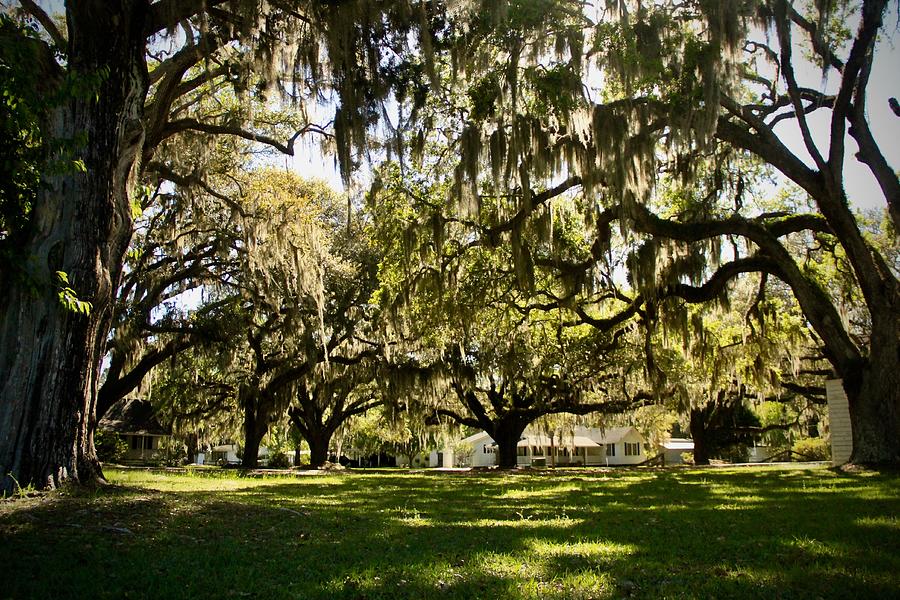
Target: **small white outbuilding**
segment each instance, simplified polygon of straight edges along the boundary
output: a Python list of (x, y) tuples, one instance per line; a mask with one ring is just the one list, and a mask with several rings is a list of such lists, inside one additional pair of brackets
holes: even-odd
[(664, 462), (665, 465), (676, 465), (684, 463), (683, 454), (688, 453), (693, 453), (694, 448), (694, 444), (692, 440), (688, 438), (671, 438), (663, 444)]

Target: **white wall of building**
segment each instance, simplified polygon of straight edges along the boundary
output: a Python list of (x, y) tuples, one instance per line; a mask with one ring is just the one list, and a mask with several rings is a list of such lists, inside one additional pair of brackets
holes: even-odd
[(430, 452), (428, 462), (428, 467), (433, 467), (450, 468), (455, 466), (455, 459), (454, 452), (452, 448), (447, 447), (442, 449), (434, 450)]
[(473, 452), (471, 456), (471, 466), (478, 467), (492, 466), (497, 464), (497, 449), (492, 438), (488, 437), (485, 440), (473, 445)]
[(829, 408), (829, 426), (832, 454), (832, 461), (834, 465), (841, 465), (848, 462), (852, 453), (852, 434), (848, 402), (841, 379), (826, 380), (826, 396)]
[[(627, 433), (616, 441), (610, 440), (605, 443), (606, 451), (606, 463), (610, 465), (632, 465), (641, 463), (647, 459), (646, 452), (643, 447), (644, 440), (636, 430), (632, 429)], [(611, 444), (615, 447), (615, 456), (610, 456), (609, 450)]]

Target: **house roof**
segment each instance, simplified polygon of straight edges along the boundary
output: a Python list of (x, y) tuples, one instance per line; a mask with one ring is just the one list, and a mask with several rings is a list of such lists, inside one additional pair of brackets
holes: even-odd
[(663, 447), (668, 450), (680, 450), (685, 451), (694, 449), (694, 444), (691, 439), (683, 438), (672, 438), (663, 444)]
[(491, 439), (489, 440), (493, 441), (491, 437), (484, 431), (480, 431), (476, 433), (465, 438), (460, 442), (467, 443), (471, 444), (484, 438)]
[(152, 435), (170, 435), (172, 431), (162, 425), (155, 416), (152, 405), (149, 401), (140, 399), (122, 399), (110, 407), (106, 414), (99, 422), (99, 429), (122, 433)]
[(627, 426), (625, 427), (614, 427), (603, 429), (597, 429), (591, 430), (599, 433), (599, 437), (592, 437), (599, 444), (606, 444), (618, 442), (620, 441), (633, 431), (637, 433), (636, 429), (633, 427)]

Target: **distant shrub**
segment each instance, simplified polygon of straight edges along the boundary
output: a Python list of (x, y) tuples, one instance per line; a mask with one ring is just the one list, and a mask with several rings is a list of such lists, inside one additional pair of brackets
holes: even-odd
[(737, 443), (722, 449), (717, 454), (717, 458), (729, 463), (745, 463), (749, 461), (750, 448), (747, 444), (741, 443)]
[(268, 463), (268, 467), (273, 468), (291, 468), (291, 462), (289, 458), (285, 452), (280, 452), (280, 451), (273, 454), (269, 457)]
[(830, 446), (824, 438), (809, 438), (799, 440), (793, 444), (792, 449), (795, 453), (802, 455), (802, 458), (810, 460), (830, 460), (831, 457)]
[(122, 439), (119, 435), (113, 432), (101, 430), (97, 430), (94, 435), (94, 443), (98, 458), (102, 462), (116, 463), (122, 460), (126, 455), (128, 448), (126, 441)]

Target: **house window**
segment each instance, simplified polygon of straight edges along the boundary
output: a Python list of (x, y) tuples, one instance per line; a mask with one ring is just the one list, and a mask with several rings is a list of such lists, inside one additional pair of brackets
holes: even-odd
[(518, 447), (517, 450), (517, 456), (518, 456), (522, 457), (527, 456), (527, 447)]
[(536, 446), (532, 448), (532, 455), (535, 456), (544, 456), (544, 451), (543, 447)]
[(131, 438), (131, 450), (138, 450), (142, 449), (142, 443), (143, 439), (142, 436), (134, 435)]
[(606, 444), (606, 455), (612, 457), (616, 456), (615, 448), (615, 444), (613, 443), (609, 443), (611, 444)]
[(631, 443), (625, 442), (625, 456), (639, 456), (641, 453), (640, 443)]

